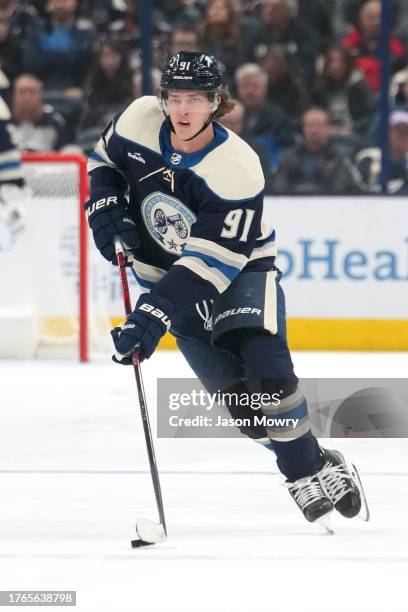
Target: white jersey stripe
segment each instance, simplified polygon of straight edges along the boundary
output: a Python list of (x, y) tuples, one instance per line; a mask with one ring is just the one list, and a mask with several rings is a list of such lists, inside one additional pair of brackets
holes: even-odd
[(173, 264), (174, 266), (179, 265), (183, 266), (190, 270), (205, 280), (213, 284), (220, 294), (230, 285), (230, 280), (222, 273), (214, 268), (210, 267), (202, 260), (196, 257), (187, 256), (181, 258)]

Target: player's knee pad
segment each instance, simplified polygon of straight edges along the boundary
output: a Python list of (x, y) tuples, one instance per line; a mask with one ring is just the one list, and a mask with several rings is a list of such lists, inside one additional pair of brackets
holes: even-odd
[(239, 275), (231, 284), (226, 291), (217, 298), (213, 305), (211, 342), (215, 347), (235, 353), (239, 351), (240, 331), (261, 332), (274, 335), (279, 334), (285, 337), (285, 316), (284, 295), (277, 281), (279, 273), (274, 271), (266, 272), (247, 272)]

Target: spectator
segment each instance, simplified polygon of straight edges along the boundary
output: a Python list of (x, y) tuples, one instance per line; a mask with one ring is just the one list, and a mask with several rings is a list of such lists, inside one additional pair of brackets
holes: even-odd
[(332, 6), (332, 0), (297, 0), (298, 8), (298, 19), (307, 26), (309, 30), (313, 31), (317, 39), (320, 52), (324, 52), (333, 39), (333, 32), (331, 16)]
[[(391, 113), (390, 120), (390, 137), (389, 141), (390, 147), (390, 176), (387, 188), (389, 193), (404, 195), (408, 195), (408, 111), (402, 110), (396, 110)], [(370, 148), (364, 149), (357, 154), (355, 160), (358, 169), (362, 178), (363, 183), (366, 190), (373, 193), (377, 193), (381, 192), (381, 159), (382, 153), (379, 147)]]
[[(238, 100), (233, 100), (234, 106), (228, 113), (222, 116), (219, 122), (221, 124), (243, 138), (244, 118), (245, 108)], [(271, 187), (272, 173), (269, 167), (269, 163), (267, 151), (264, 147), (253, 138), (249, 137), (245, 139), (257, 154), (260, 159), (265, 178), (265, 193), (271, 193)]]
[(169, 52), (167, 56), (172, 57), (182, 51), (194, 52), (199, 50), (198, 34), (196, 28), (190, 26), (186, 24), (180, 24), (173, 29), (170, 36)]
[(20, 150), (31, 151), (57, 151), (69, 143), (66, 137), (66, 125), (62, 116), (51, 108), (43, 103), (42, 83), (34, 76), (26, 74), (19, 77), (14, 83), (11, 112), (12, 116), (11, 130), (14, 141)]
[(395, 75), (391, 85), (391, 98), (394, 105), (408, 110), (408, 68), (406, 68)]
[(243, 130), (241, 136), (246, 140), (253, 138), (268, 150), (269, 168), (275, 168), (283, 153), (285, 148), (292, 144), (294, 135), (288, 117), (285, 112), (273, 104), (267, 101), (268, 85), (268, 77), (264, 70), (257, 64), (248, 63), (241, 66), (235, 74), (235, 79), (238, 97), (245, 109)]
[[(362, 6), (369, 0), (334, 0), (334, 5), (332, 8), (332, 22), (336, 38), (340, 39), (347, 35), (351, 25), (355, 26), (358, 25), (359, 13)], [(402, 39), (406, 46), (407, 41), (408, 22), (408, 9), (406, 0), (390, 0), (390, 9), (391, 25), (396, 35)]]
[[(381, 83), (381, 64), (379, 55), (380, 51), (381, 33), (381, 0), (368, 0), (360, 9), (359, 14), (358, 25), (352, 28), (347, 37), (343, 39), (342, 44), (345, 48), (349, 49), (356, 59), (356, 65), (364, 75), (364, 78), (374, 91), (379, 91)], [(404, 66), (405, 60), (405, 49), (401, 41), (393, 34), (390, 41), (391, 69), (393, 73)]]
[(289, 63), (284, 49), (280, 46), (274, 45), (267, 50), (265, 55), (259, 58), (258, 62), (268, 75), (268, 100), (279, 106), (287, 112), (290, 116), (295, 118), (299, 117), (310, 104), (311, 99), (301, 80), (295, 74)]
[(76, 19), (77, 0), (49, 0), (48, 8), (49, 14), (49, 21), (45, 26), (37, 27), (32, 33), (28, 40), (24, 54), (23, 63), (24, 71), (32, 73), (43, 80), (45, 89), (49, 91), (64, 91), (68, 95), (80, 98), (92, 56), (93, 42), (93, 36), (89, 24)]
[[(140, 46), (141, 33), (140, 14), (140, 0), (124, 0), (125, 10), (119, 18), (114, 20), (111, 25), (108, 33), (110, 37), (116, 38), (122, 42), (126, 48), (128, 54), (130, 66), (133, 71), (140, 70), (142, 62)], [(163, 12), (163, 6), (158, 6), (156, 1), (154, 7), (152, 23), (153, 27), (151, 42), (153, 61), (156, 65), (161, 65), (166, 59), (162, 53), (166, 50), (166, 44), (172, 27), (167, 20), (167, 16)], [(172, 7), (180, 4), (179, 0), (167, 2), (169, 13), (172, 13)], [(184, 15), (184, 4), (181, 11), (178, 14), (178, 18), (182, 19)]]
[(377, 104), (377, 97), (363, 78), (362, 73), (354, 68), (354, 60), (348, 50), (338, 45), (333, 45), (328, 50), (325, 56), (321, 73), (316, 83), (314, 94), (315, 103), (327, 109), (330, 115), (333, 131), (337, 134), (350, 135), (356, 132), (362, 134), (366, 130), (374, 115)]
[(200, 45), (202, 49), (208, 53), (215, 55), (225, 66), (227, 76), (234, 73), (238, 66), (248, 60), (249, 55), (249, 51), (246, 46), (245, 41), (249, 38), (245, 29), (241, 24), (239, 16), (233, 4), (232, 0), (209, 0), (206, 7), (206, 13), (204, 21), (200, 29)]
[(130, 68), (125, 49), (119, 40), (108, 39), (101, 43), (97, 55), (96, 64), (91, 75), (87, 95), (87, 99), (89, 111), (84, 121), (84, 128), (93, 127), (103, 127), (109, 122), (113, 115), (121, 110), (131, 102), (134, 96), (133, 87), (133, 74)]
[(120, 40), (126, 49), (132, 70), (139, 68), (141, 63), (140, 52), (140, 19), (139, 0), (126, 0), (126, 10), (120, 17), (112, 22), (109, 31), (109, 36)]
[(291, 149), (282, 161), (274, 177), (273, 184), (273, 190), (275, 194), (305, 195), (321, 195), (328, 194), (335, 195), (359, 193), (357, 173), (350, 160), (337, 153), (330, 141), (331, 126), (328, 114), (325, 110), (316, 107), (307, 111), (303, 116), (303, 128), (304, 142)]
[(277, 44), (284, 47), (294, 69), (306, 83), (312, 82), (315, 74), (315, 63), (319, 48), (318, 36), (308, 26), (296, 17), (297, 13), (296, 0), (262, 0), (261, 12), (262, 28), (251, 42), (254, 48), (254, 59), (265, 54), (265, 48), (273, 44)]
[(12, 36), (9, 21), (4, 11), (0, 11), (0, 61), (1, 69), (11, 82), (17, 76), (20, 70), (21, 58), (21, 49), (16, 39)]
[(6, 19), (8, 20), (11, 38), (15, 44), (21, 48), (23, 48), (25, 42), (32, 30), (39, 26), (39, 18), (37, 12), (30, 2), (23, 0), (0, 0), (0, 10)]
[(81, 0), (79, 7), (80, 16), (91, 20), (99, 34), (107, 33), (109, 24), (118, 19), (120, 19), (125, 9), (125, 5), (124, 0)]
[(201, 3), (194, 0), (156, 0), (155, 5), (157, 7), (156, 16), (156, 21), (159, 25), (159, 29), (170, 31), (173, 29), (180, 20), (187, 21), (190, 23), (197, 23), (202, 16)]

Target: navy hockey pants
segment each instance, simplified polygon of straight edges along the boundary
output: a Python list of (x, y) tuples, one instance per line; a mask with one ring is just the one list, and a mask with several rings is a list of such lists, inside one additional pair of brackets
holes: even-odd
[[(220, 383), (223, 391), (248, 392), (248, 382), (252, 390), (256, 387), (260, 392), (272, 394), (278, 390), (285, 389), (284, 398), (286, 408), (278, 416), (297, 415), (301, 424), (295, 438), (279, 439), (281, 434), (268, 430), (262, 425), (240, 428), (242, 433), (274, 450), (277, 457), (277, 465), (286, 478), (291, 481), (316, 473), (322, 466), (320, 449), (317, 441), (311, 433), (307, 412), (306, 400), (300, 395), (297, 386), (298, 380), (295, 375), (286, 337), (285, 297), (277, 279), (276, 284), (276, 309), (278, 333), (273, 336), (261, 329), (243, 329), (234, 331), (234, 347), (232, 351), (221, 350), (211, 345), (211, 332), (204, 329), (203, 321), (197, 312), (191, 313), (190, 321), (183, 317), (183, 324), (172, 327), (172, 332), (176, 337), (178, 346), (189, 364), (208, 392), (214, 393), (220, 389)], [(247, 418), (254, 415), (252, 409), (245, 406), (240, 407), (239, 403), (227, 406), (233, 418)], [(296, 401), (291, 405), (291, 397)]]

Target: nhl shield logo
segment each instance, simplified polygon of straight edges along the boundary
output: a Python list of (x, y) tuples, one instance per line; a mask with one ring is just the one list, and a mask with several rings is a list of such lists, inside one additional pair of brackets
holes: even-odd
[(142, 203), (141, 210), (143, 219), (150, 234), (155, 241), (159, 243), (162, 248), (173, 255), (180, 255), (190, 235), (191, 226), (195, 223), (196, 219), (195, 215), (184, 204), (174, 197), (158, 192), (156, 192), (146, 197)]
[(178, 153), (173, 153), (171, 157), (170, 161), (172, 165), (179, 165), (182, 159), (182, 155)]

